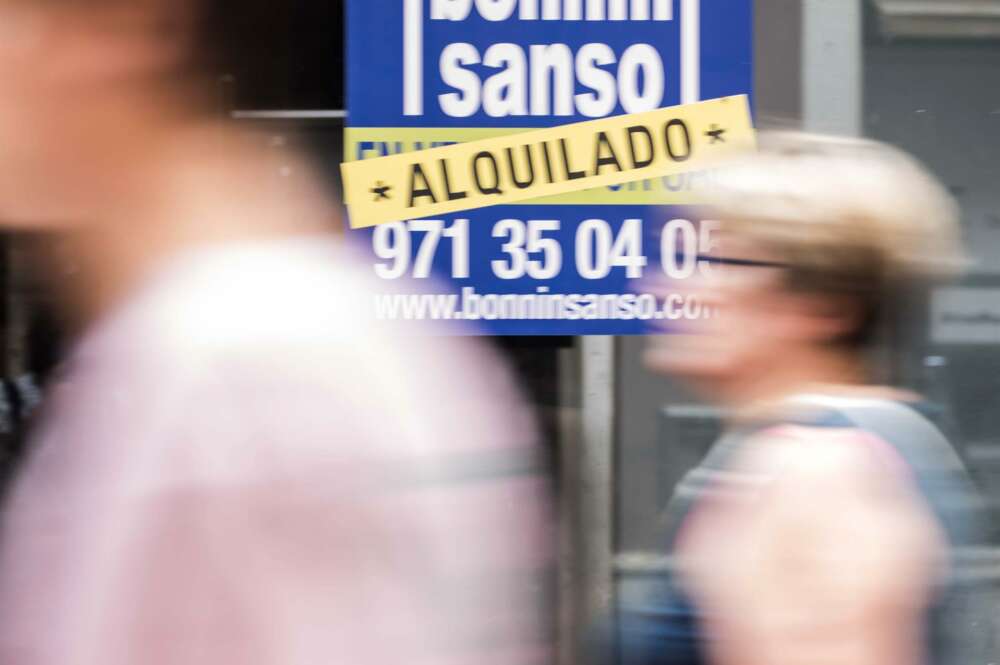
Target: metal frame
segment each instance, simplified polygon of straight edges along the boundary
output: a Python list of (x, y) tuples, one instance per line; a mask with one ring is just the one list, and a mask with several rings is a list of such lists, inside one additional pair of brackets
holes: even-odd
[(881, 32), (889, 38), (987, 39), (1000, 38), (1000, 0), (874, 0)]

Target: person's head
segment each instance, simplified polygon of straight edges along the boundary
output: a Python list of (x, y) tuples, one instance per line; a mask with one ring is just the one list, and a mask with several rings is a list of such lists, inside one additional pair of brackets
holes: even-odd
[(684, 283), (667, 285), (713, 308), (713, 316), (684, 322), (682, 330), (653, 339), (646, 356), (647, 364), (656, 370), (675, 373), (721, 393), (743, 390), (772, 376), (794, 376), (822, 382), (831, 377), (810, 375), (814, 368), (861, 362), (899, 296), (915, 284), (954, 269), (959, 263), (956, 206), (942, 186), (913, 159), (895, 148), (873, 141), (791, 133), (764, 133), (760, 137), (758, 151), (719, 170), (707, 192), (707, 217), (719, 223), (714, 245), (699, 276)]
[(115, 183), (146, 164), (154, 136), (166, 136), (172, 126), (205, 118), (212, 109), (220, 42), (214, 34), (224, 5), (240, 16), (260, 11), (264, 0), (236, 4), (217, 0), (0, 0), (0, 152), (0, 219), (4, 224), (27, 226), (65, 223), (65, 217), (84, 215), (93, 197), (113, 195)]

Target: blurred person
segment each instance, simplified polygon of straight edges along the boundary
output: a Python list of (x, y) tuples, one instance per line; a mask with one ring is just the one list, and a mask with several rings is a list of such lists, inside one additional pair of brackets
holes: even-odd
[(972, 583), (960, 553), (987, 541), (979, 503), (960, 459), (932, 421), (933, 407), (916, 394), (879, 384), (869, 355), (886, 318), (902, 303), (905, 293), (959, 265), (956, 207), (942, 187), (908, 155), (876, 142), (789, 133), (763, 133), (759, 151), (720, 170), (706, 195), (709, 214), (721, 227), (702, 276), (671, 286), (713, 308), (713, 316), (685, 322), (679, 331), (652, 338), (645, 356), (649, 368), (674, 375), (725, 409), (727, 430), (699, 465), (681, 480), (667, 509), (672, 572), (620, 600), (622, 663), (710, 663), (721, 665), (985, 664), (993, 611), (984, 582)]
[(0, 661), (5, 665), (279, 665), (437, 663), (534, 663), (547, 658), (537, 573), (548, 565), (545, 485), (533, 471), (533, 429), (503, 367), (481, 346), (412, 324), (404, 332), (371, 319), (374, 278), (329, 233), (340, 213), (306, 159), (270, 149), (265, 140), (212, 120), (209, 37), (204, 32), (212, 17), (267, 15), (274, 3), (167, 0), (1, 0), (0, 25), (0, 218), (15, 227), (48, 230), (73, 257), (74, 269), (51, 280), (67, 317), (83, 330), (57, 378), (21, 473), (5, 504), (0, 546)]

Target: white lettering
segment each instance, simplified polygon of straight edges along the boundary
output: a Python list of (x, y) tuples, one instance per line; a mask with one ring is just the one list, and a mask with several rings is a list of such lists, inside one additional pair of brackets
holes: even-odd
[(472, 0), (431, 0), (431, 19), (436, 20), (462, 21), (468, 17), (472, 8)]
[(577, 108), (581, 114), (590, 117), (605, 117), (614, 111), (617, 101), (615, 76), (611, 73), (598, 66), (614, 64), (616, 59), (614, 52), (608, 45), (600, 43), (591, 43), (583, 46), (578, 52), (576, 58), (577, 75), (581, 84), (589, 88), (595, 92), (580, 93), (575, 96)]
[(563, 19), (569, 21), (576, 21), (582, 19), (583, 5), (583, 0), (565, 0), (563, 15)]
[(507, 19), (512, 16), (517, 0), (475, 0), (476, 7), (481, 16), (488, 21), (502, 21)]
[[(602, 43), (583, 44), (575, 55), (567, 44), (534, 44), (526, 54), (521, 46), (511, 43), (494, 44), (481, 56), (471, 43), (455, 43), (447, 46), (440, 55), (441, 80), (455, 91), (438, 95), (442, 110), (452, 117), (469, 117), (481, 109), (492, 117), (524, 116), (567, 116), (576, 113), (589, 117), (605, 117), (613, 112), (618, 104), (629, 114), (660, 108), (664, 92), (664, 68), (658, 52), (650, 44), (633, 44), (618, 58), (610, 46)], [(481, 79), (479, 72), (468, 67), (481, 62), (486, 67), (498, 70)], [(617, 72), (610, 70), (617, 61)], [(584, 89), (577, 94), (577, 86)]]
[(551, 90), (555, 101), (553, 115), (572, 115), (572, 102), (574, 82), (572, 53), (566, 44), (552, 44), (550, 45), (532, 45), (530, 49), (531, 63), (531, 115), (548, 115), (550, 107), (550, 73), (553, 80)]
[(501, 43), (492, 45), (484, 54), (483, 64), (488, 67), (505, 67), (502, 71), (489, 77), (483, 85), (482, 96), (483, 110), (492, 117), (523, 116), (527, 114), (526, 83), (526, 61), (524, 52), (517, 44)]
[(461, 91), (462, 94), (450, 93), (439, 95), (439, 101), (442, 111), (451, 117), (467, 117), (473, 115), (480, 105), (480, 92), (479, 79), (476, 73), (463, 68), (462, 65), (476, 64), (480, 61), (478, 52), (471, 43), (454, 43), (448, 45), (442, 52), (440, 60), (440, 68), (442, 79), (446, 84)]
[[(650, 44), (633, 44), (622, 54), (618, 70), (619, 101), (626, 113), (634, 113), (648, 111), (659, 108), (663, 100), (664, 84), (664, 74), (662, 61), (657, 51)], [(642, 90), (639, 90), (639, 70), (643, 73)]]
[(630, 0), (630, 20), (649, 20), (650, 0)]
[(542, 20), (560, 20), (560, 4), (561, 0), (542, 0)]
[(519, 19), (524, 20), (538, 20), (538, 0), (521, 0), (519, 4)]
[[(516, 7), (518, 20), (539, 20), (539, 1), (541, 1), (541, 19), (546, 20), (555, 20), (622, 21), (673, 21), (673, 0), (430, 0), (430, 20), (464, 21), (469, 17), (474, 7), (483, 18), (489, 21), (503, 21), (512, 18)], [(692, 12), (690, 4), (700, 2), (700, 0), (682, 0), (686, 4), (686, 12)]]

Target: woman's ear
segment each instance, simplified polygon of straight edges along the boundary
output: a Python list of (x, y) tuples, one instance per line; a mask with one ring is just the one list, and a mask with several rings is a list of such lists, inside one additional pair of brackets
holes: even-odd
[(852, 336), (864, 324), (865, 312), (862, 303), (855, 297), (824, 294), (795, 294), (790, 296), (790, 325), (796, 329), (795, 336), (805, 340), (821, 343), (832, 343)]

